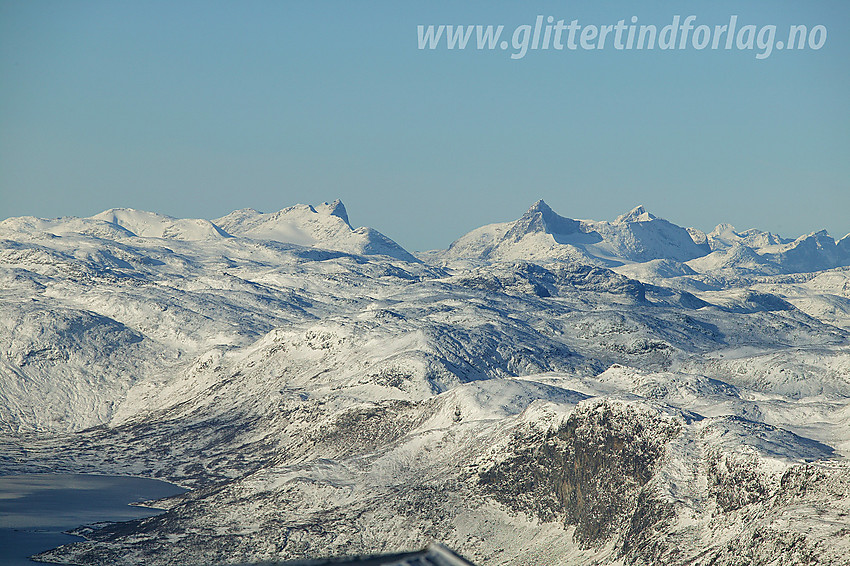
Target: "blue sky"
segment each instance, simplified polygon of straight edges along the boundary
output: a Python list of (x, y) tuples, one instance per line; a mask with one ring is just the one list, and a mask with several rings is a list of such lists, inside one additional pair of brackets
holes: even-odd
[[(87, 216), (111, 207), (132, 207), (179, 216), (213, 218), (247, 206), (270, 212), (297, 203), (313, 203), (342, 198), (355, 225), (372, 225), (411, 250), (443, 247), (477, 225), (516, 218), (540, 197), (563, 216), (609, 220), (638, 204), (676, 223), (708, 230), (720, 221), (795, 236), (824, 228), (838, 238), (850, 231), (850, 4), (845, 1), (725, 1), (423, 2), (160, 2), (0, 1), (0, 216)], [(780, 39), (790, 24), (825, 25), (829, 34), (821, 50), (777, 51), (760, 61), (752, 50), (534, 51), (515, 61), (502, 51), (418, 50), (416, 28), (420, 24), (502, 24), (509, 31), (542, 15), (598, 26), (637, 16), (640, 24), (667, 25), (677, 13), (714, 27), (737, 14), (742, 24), (777, 25)]]

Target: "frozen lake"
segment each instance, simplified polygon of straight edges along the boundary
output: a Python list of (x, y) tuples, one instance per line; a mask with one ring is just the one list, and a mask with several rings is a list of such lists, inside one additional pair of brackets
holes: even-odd
[(186, 490), (162, 481), (134, 477), (60, 474), (26, 474), (0, 477), (0, 565), (35, 565), (28, 556), (80, 539), (61, 532), (86, 524), (101, 521), (123, 521), (157, 515), (159, 510), (131, 506), (127, 504), (177, 494)]

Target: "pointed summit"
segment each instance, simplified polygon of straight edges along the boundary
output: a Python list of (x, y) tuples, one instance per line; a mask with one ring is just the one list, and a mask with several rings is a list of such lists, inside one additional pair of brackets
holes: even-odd
[(560, 216), (556, 213), (541, 199), (535, 202), (521, 218), (516, 223), (509, 233), (513, 238), (518, 238), (525, 234), (535, 232), (543, 232), (553, 234), (572, 234), (580, 231), (580, 224), (578, 221)]
[(735, 230), (734, 226), (728, 223), (720, 223), (709, 233), (709, 237), (728, 236), (732, 236), (738, 238), (741, 236)]
[(337, 199), (331, 203), (325, 202), (316, 206), (297, 204), (272, 213), (263, 213), (247, 209), (236, 211), (215, 221), (220, 225), (227, 227), (229, 233), (235, 236), (260, 240), (268, 240), (302, 246), (334, 250), (361, 255), (383, 255), (409, 262), (419, 263), (418, 259), (392, 240), (374, 229), (367, 227), (353, 228), (349, 222), (347, 212), (341, 201)]
[(543, 200), (538, 200), (517, 221), (487, 226), (473, 231), (454, 242), (449, 250), (453, 257), (539, 261), (563, 260), (614, 265), (620, 265), (625, 262), (644, 262), (657, 259), (664, 259), (683, 262), (708, 254), (711, 250), (706, 242), (697, 244), (687, 230), (651, 214), (641, 205), (613, 221), (576, 220), (558, 215)]
[(550, 214), (554, 214), (554, 211), (547, 204), (544, 200), (540, 199), (534, 203), (524, 215), (530, 215), (539, 212), (545, 215)]
[(347, 224), (350, 226), (350, 224), (346, 209), (344, 205), (340, 199), (337, 199), (330, 203), (325, 202), (317, 207), (320, 212), (341, 218)]
[(656, 219), (656, 217), (647, 211), (643, 205), (639, 205), (627, 213), (619, 216), (615, 221), (615, 223), (640, 222), (647, 222)]

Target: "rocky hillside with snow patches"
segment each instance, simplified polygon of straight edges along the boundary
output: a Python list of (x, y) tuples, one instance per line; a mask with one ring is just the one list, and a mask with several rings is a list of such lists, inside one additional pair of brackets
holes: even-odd
[(80, 528), (87, 540), (43, 553), (39, 560), (78, 564), (232, 564), (412, 550), (438, 540), (480, 565), (575, 564), (850, 564), (850, 247), (821, 232), (795, 239), (723, 225), (707, 234), (657, 218), (640, 206), (612, 221), (570, 220), (539, 201), (516, 221), (478, 228), (443, 250), (415, 256), (371, 228), (352, 228), (340, 201), (316, 206), (296, 205), (272, 214), (243, 209), (213, 221), (176, 218), (119, 208), (87, 218), (10, 218), (0, 223), (0, 473), (51, 472), (129, 474), (166, 479), (192, 490), (157, 503), (166, 513), (137, 521)]

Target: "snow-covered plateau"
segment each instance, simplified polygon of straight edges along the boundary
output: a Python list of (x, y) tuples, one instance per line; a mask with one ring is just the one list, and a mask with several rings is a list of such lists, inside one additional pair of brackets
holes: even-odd
[(135, 475), (169, 480), (191, 491), (156, 503), (167, 512), (152, 518), (80, 528), (87, 540), (42, 553), (38, 560), (74, 564), (230, 564), (408, 551), (439, 541), (481, 566), (626, 564), (713, 565), (850, 564), (850, 235), (837, 242), (824, 231), (792, 239), (722, 224), (709, 233), (677, 226), (638, 207), (610, 222), (563, 218), (540, 200), (516, 221), (477, 228), (445, 249), (413, 254), (372, 228), (353, 228), (341, 202), (317, 206), (297, 205), (271, 214), (245, 209), (211, 221), (116, 208), (88, 218), (9, 218), (0, 223), (0, 474), (55, 472)]

